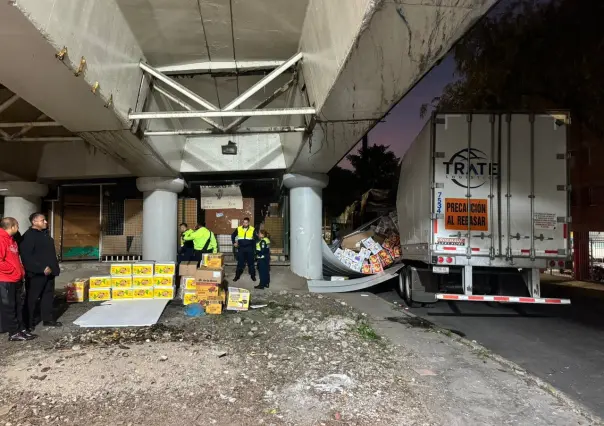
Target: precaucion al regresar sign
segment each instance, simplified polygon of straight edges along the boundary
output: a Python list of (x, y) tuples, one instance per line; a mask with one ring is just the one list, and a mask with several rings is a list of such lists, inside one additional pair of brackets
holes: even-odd
[(487, 199), (471, 199), (469, 203), (467, 199), (445, 198), (445, 229), (450, 230), (467, 230), (469, 224), (472, 231), (488, 231), (488, 206)]

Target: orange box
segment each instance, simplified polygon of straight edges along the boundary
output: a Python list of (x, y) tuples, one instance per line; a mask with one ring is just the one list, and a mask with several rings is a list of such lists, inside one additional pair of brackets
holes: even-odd
[(202, 261), (202, 265), (208, 268), (217, 269), (221, 269), (224, 265), (224, 255), (221, 253), (207, 253), (203, 254)]
[(196, 289), (196, 293), (200, 302), (220, 302), (224, 303), (226, 300), (226, 292), (216, 284), (210, 283), (197, 282)]
[(222, 303), (212, 302), (211, 302), (204, 305), (205, 313), (209, 315), (219, 315), (222, 313), (223, 305)]

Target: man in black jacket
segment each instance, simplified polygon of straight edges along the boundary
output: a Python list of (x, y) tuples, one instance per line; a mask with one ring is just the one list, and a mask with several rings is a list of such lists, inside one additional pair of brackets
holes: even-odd
[(60, 270), (53, 239), (48, 234), (47, 230), (48, 224), (45, 217), (42, 213), (35, 213), (29, 216), (31, 227), (23, 234), (20, 246), (21, 259), (26, 273), (27, 302), (26, 306), (29, 330), (33, 330), (35, 326), (35, 319), (34, 314), (39, 302), (41, 318), (44, 326), (53, 327), (59, 327), (63, 325), (54, 319), (53, 307), (55, 286), (55, 277), (59, 276)]

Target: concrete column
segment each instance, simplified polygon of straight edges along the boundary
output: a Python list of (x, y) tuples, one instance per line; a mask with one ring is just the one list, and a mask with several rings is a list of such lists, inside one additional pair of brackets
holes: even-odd
[(178, 179), (158, 177), (159, 178), (137, 178), (137, 188), (144, 194), (143, 209), (143, 259), (157, 261), (175, 261), (177, 257), (178, 224), (177, 219), (177, 203), (178, 193), (184, 189), (184, 180)]
[(41, 198), (48, 194), (48, 189), (47, 185), (40, 184), (33, 182), (11, 181), (13, 182), (0, 182), (0, 195), (5, 197), (4, 217), (14, 217), (19, 223), (21, 234), (30, 227), (29, 216), (33, 213), (40, 210)]
[(290, 255), (291, 269), (295, 274), (308, 279), (323, 279), (322, 263), (322, 189), (326, 187), (328, 182), (328, 176), (324, 174), (311, 174), (286, 174), (283, 179), (283, 184), (290, 189)]

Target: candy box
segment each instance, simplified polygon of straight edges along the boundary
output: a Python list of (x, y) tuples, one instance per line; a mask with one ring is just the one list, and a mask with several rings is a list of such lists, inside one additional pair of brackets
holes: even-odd
[(196, 286), (196, 293), (200, 301), (207, 302), (226, 302), (226, 295), (223, 288), (220, 288), (217, 284), (203, 283), (198, 282)]
[(110, 288), (112, 284), (111, 283), (111, 276), (91, 276), (89, 282), (90, 288)]
[(176, 272), (176, 264), (173, 262), (163, 262), (161, 263), (155, 263), (155, 266), (154, 271), (155, 275), (174, 275)]
[(112, 291), (112, 300), (132, 299), (133, 297), (133, 289), (129, 288), (113, 288)]
[(154, 291), (154, 299), (165, 299), (172, 300), (174, 297), (174, 288), (172, 287), (168, 287), (166, 288), (155, 288)]
[(108, 288), (104, 289), (100, 289), (96, 288), (94, 289), (90, 289), (89, 292), (89, 300), (90, 302), (101, 301), (106, 301), (111, 300), (111, 296), (112, 290)]
[(136, 287), (132, 289), (133, 297), (133, 299), (153, 299), (154, 297), (154, 291), (153, 287)]
[(182, 276), (180, 280), (180, 287), (186, 290), (196, 291), (197, 290), (196, 281), (195, 277), (186, 276)]
[(110, 269), (110, 275), (115, 276), (123, 276), (132, 275), (132, 264), (124, 263), (118, 263), (116, 264), (111, 264)]
[(123, 276), (119, 277), (113, 276), (111, 279), (111, 284), (112, 288), (131, 288), (133, 283), (133, 279), (132, 276)]
[(244, 289), (240, 288), (228, 287), (227, 310), (242, 311), (247, 311), (249, 308), (250, 298), (250, 294), (249, 290)]
[(205, 313), (209, 315), (219, 315), (222, 313), (223, 305), (222, 303), (212, 302), (208, 302), (210, 303), (204, 304)]
[(152, 276), (133, 276), (132, 282), (133, 280), (133, 282), (132, 286), (136, 288), (137, 287), (153, 287), (154, 283), (153, 278)]
[(155, 275), (153, 278), (153, 283), (154, 287), (173, 287), (174, 285), (174, 275)]
[(202, 264), (207, 267), (210, 268), (221, 268), (224, 264), (224, 255), (221, 253), (205, 253), (207, 254), (203, 254), (202, 260)]
[(68, 303), (76, 303), (83, 302), (87, 301), (89, 288), (88, 280), (84, 279), (77, 279), (67, 285), (66, 290), (66, 299)]
[(141, 263), (137, 263), (133, 264), (132, 269), (132, 273), (133, 275), (142, 276), (153, 276), (154, 272), (154, 263), (150, 262), (139, 262)]
[(198, 296), (196, 292), (194, 290), (193, 292), (189, 291), (185, 291), (183, 295), (183, 303), (185, 306), (188, 305), (195, 303), (199, 303), (200, 301)]

